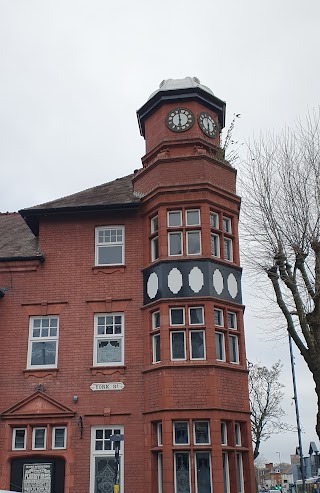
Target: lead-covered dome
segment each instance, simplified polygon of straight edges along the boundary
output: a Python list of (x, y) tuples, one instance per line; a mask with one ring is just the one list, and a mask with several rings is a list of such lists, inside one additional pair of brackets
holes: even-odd
[(148, 99), (149, 100), (155, 96), (158, 93), (162, 91), (173, 91), (178, 89), (182, 89), (193, 88), (198, 87), (207, 92), (211, 95), (214, 96), (214, 95), (210, 88), (200, 83), (200, 80), (196, 77), (191, 77), (189, 76), (182, 79), (169, 79), (163, 80), (160, 84), (158, 89), (152, 93)]

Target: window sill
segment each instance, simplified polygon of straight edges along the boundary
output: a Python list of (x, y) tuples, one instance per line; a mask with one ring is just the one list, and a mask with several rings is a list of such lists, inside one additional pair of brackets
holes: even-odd
[(46, 369), (43, 368), (39, 369), (27, 369), (23, 370), (23, 371), (25, 378), (29, 378), (30, 376), (34, 376), (39, 378), (43, 378), (47, 376), (52, 376), (57, 377), (57, 376), (59, 369), (57, 368), (50, 368)]
[(107, 274), (112, 274), (116, 272), (124, 273), (126, 268), (126, 266), (124, 265), (104, 265), (102, 266), (96, 266), (92, 267), (93, 274), (96, 275), (100, 273)]
[(122, 375), (125, 374), (126, 365), (120, 365), (118, 366), (110, 366), (92, 367), (90, 368), (91, 374), (94, 375), (100, 374), (105, 375), (111, 375), (115, 373), (118, 373)]

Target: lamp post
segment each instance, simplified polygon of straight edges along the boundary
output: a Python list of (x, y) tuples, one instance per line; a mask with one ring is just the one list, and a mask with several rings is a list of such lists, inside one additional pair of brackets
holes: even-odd
[(279, 458), (279, 466), (280, 478), (280, 482), (282, 488), (282, 480), (281, 465), (281, 457), (280, 452), (275, 452), (278, 454)]
[(119, 493), (120, 491), (120, 483), (119, 464), (120, 444), (120, 442), (124, 440), (124, 435), (120, 434), (115, 434), (110, 436), (111, 443), (112, 442), (114, 442), (115, 459), (114, 470), (114, 493)]

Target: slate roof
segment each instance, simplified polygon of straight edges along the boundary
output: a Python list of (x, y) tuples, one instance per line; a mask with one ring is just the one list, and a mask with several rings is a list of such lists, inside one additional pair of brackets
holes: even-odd
[(37, 239), (23, 219), (18, 213), (0, 213), (0, 261), (11, 260), (19, 260), (36, 258), (43, 259), (43, 256), (39, 250)]

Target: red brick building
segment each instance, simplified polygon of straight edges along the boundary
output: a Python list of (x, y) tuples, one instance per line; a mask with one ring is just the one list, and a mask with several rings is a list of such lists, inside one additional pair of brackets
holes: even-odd
[(164, 81), (137, 113), (140, 130), (146, 142), (146, 153), (142, 160), (142, 167), (133, 174), (76, 194), (15, 213), (0, 215), (0, 325), (1, 329), (0, 392), (0, 488), (42, 493), (113, 493), (115, 458), (113, 435), (124, 435), (120, 445), (120, 493), (254, 493), (254, 478), (251, 445), (238, 238), (239, 198), (236, 194), (236, 171), (224, 158), (219, 139), (225, 116), (225, 104), (195, 78), (189, 78)]

